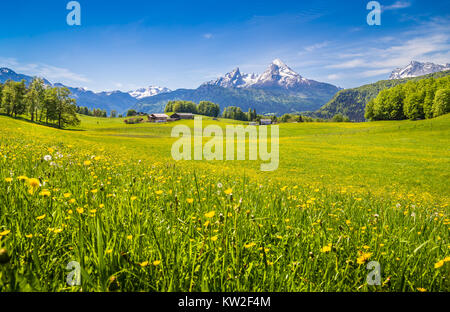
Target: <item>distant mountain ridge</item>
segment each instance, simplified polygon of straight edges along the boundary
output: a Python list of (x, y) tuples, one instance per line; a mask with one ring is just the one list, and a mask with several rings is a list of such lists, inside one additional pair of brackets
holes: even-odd
[(404, 67), (395, 69), (391, 74), (389, 78), (391, 80), (396, 79), (411, 78), (421, 76), (438, 72), (450, 70), (450, 63), (443, 65), (436, 64), (429, 62), (424, 63), (413, 61)]
[[(77, 105), (87, 107), (91, 109), (95, 108), (105, 110), (108, 112), (115, 110), (120, 113), (124, 113), (138, 102), (138, 100), (145, 97), (152, 96), (162, 93), (171, 91), (170, 89), (166, 88), (152, 86), (128, 92), (117, 91), (110, 91), (94, 92), (84, 88), (67, 86), (60, 83), (52, 83), (46, 79), (43, 78), (45, 84), (50, 86), (61, 87), (66, 87), (72, 92), (71, 97), (77, 100)], [(30, 84), (35, 77), (17, 73), (9, 68), (0, 68), (0, 83), (4, 83), (9, 80), (18, 81), (25, 80), (26, 84)]]
[(158, 94), (163, 93), (171, 92), (172, 90), (168, 89), (170, 88), (155, 86), (150, 86), (146, 88), (142, 88), (135, 90), (127, 92), (133, 97), (137, 99), (141, 99), (147, 97), (153, 96)]
[[(19, 74), (8, 68), (0, 68), (0, 83), (4, 83), (9, 80), (18, 81), (24, 80), (28, 84), (32, 82), (32, 81), (35, 77), (30, 76), (22, 74)], [(51, 83), (47, 80), (43, 78), (45, 84), (51, 85)]]
[(317, 109), (328, 101), (340, 89), (333, 85), (304, 78), (290, 68), (279, 59), (275, 59), (261, 75), (251, 74), (242, 74), (238, 67), (223, 76), (211, 81), (204, 83), (197, 89), (180, 89), (170, 92), (153, 96), (149, 98), (143, 98), (133, 107), (137, 110), (150, 113), (162, 111), (169, 100), (182, 100), (198, 102), (203, 100), (218, 103), (222, 109), (228, 106), (237, 106), (244, 110), (251, 108), (262, 114), (272, 113), (277, 114), (300, 112), (313, 109)]
[(239, 66), (232, 71), (226, 74), (222, 77), (220, 77), (215, 80), (210, 81), (201, 85), (207, 85), (218, 86), (226, 88), (236, 87), (237, 88), (245, 87), (252, 84), (256, 80), (257, 76), (256, 74), (241, 74)]
[(275, 59), (261, 75), (253, 74), (241, 74), (239, 67), (219, 78), (205, 83), (202, 85), (207, 85), (220, 86), (226, 88), (263, 88), (261, 89), (275, 88), (283, 90), (294, 90), (300, 88), (307, 88), (316, 85), (321, 84), (337, 88), (329, 84), (317, 82), (317, 81), (307, 79), (298, 74), (279, 59)]

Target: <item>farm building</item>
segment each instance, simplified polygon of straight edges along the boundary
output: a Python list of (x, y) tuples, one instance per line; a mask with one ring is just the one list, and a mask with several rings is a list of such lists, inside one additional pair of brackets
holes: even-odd
[(165, 114), (152, 114), (148, 116), (148, 121), (151, 122), (167, 122), (169, 118), (169, 116)]
[(272, 124), (272, 120), (270, 119), (261, 119), (260, 121), (260, 125), (270, 125)]
[(194, 115), (191, 113), (175, 113), (170, 116), (173, 119), (179, 120), (182, 119), (194, 119)]

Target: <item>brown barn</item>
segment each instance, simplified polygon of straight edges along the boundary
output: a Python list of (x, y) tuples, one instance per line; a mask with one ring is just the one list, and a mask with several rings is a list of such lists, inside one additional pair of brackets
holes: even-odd
[(148, 116), (149, 123), (150, 122), (167, 122), (169, 118), (169, 116), (165, 114), (152, 114)]

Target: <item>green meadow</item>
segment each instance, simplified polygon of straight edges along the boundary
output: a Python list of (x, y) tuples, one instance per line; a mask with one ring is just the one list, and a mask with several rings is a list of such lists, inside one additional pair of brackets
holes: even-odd
[[(170, 148), (177, 139), (171, 137), (172, 126), (182, 124), (193, 128), (194, 120), (163, 124), (146, 123), (127, 126), (121, 118), (99, 118), (79, 116), (82, 125), (65, 131), (32, 123), (0, 115), (0, 291), (450, 291), (450, 256), (449, 227), (450, 173), (450, 114), (438, 118), (419, 121), (392, 121), (361, 123), (288, 123), (279, 125), (280, 137), (279, 168), (272, 172), (260, 172), (261, 161), (173, 161)], [(81, 285), (67, 285), (67, 263), (77, 261), (81, 269)], [(369, 285), (366, 278), (373, 269), (367, 267), (374, 260), (381, 265), (380, 285)], [(235, 125), (239, 122), (224, 119), (214, 120), (204, 117), (203, 125)]]

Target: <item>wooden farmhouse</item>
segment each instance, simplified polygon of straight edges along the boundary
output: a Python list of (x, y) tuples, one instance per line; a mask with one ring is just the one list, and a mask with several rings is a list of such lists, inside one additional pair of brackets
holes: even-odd
[(194, 119), (194, 114), (190, 113), (175, 113), (171, 115), (170, 118), (175, 120), (186, 119)]
[(151, 122), (167, 122), (169, 118), (169, 116), (165, 114), (152, 114), (148, 116), (148, 121)]

